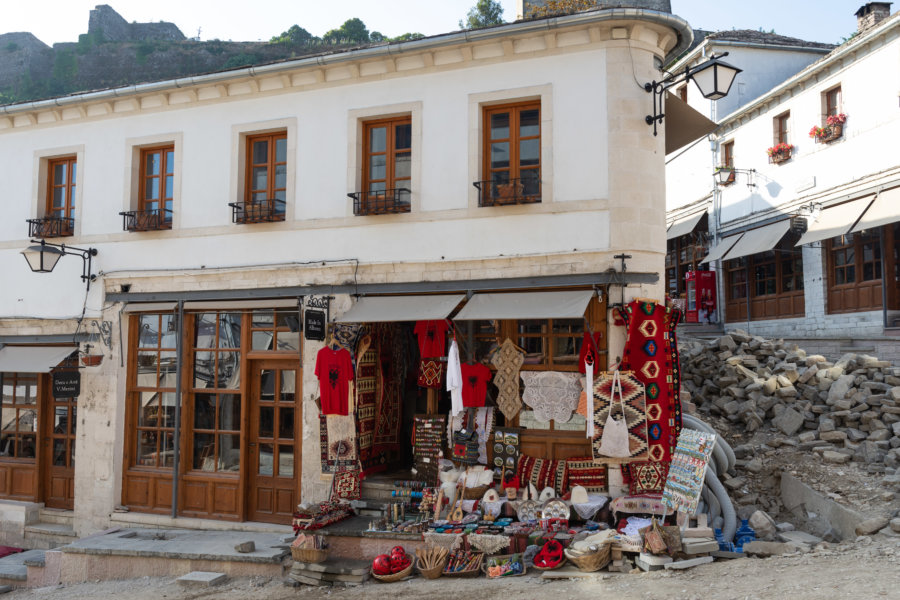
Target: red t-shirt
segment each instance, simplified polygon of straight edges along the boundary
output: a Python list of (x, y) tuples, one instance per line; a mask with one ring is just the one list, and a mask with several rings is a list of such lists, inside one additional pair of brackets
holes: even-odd
[(320, 384), (321, 410), (322, 414), (348, 415), (348, 405), (349, 383), (354, 377), (351, 356), (348, 350), (341, 348), (333, 350), (329, 347), (324, 347), (317, 354), (315, 372)]
[(491, 378), (491, 372), (489, 368), (482, 364), (471, 364), (467, 363), (461, 365), (463, 407), (481, 407), (485, 406), (487, 387), (487, 383)]
[(446, 320), (431, 320), (427, 321), (417, 321), (414, 331), (418, 338), (420, 353), (420, 358), (429, 358), (442, 357), (446, 355), (445, 334), (448, 328)]

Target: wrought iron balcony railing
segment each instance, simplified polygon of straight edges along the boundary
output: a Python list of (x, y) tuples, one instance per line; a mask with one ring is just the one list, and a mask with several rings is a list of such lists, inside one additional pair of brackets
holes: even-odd
[(172, 210), (168, 209), (150, 209), (152, 210), (119, 212), (123, 217), (123, 230), (133, 232), (163, 230), (171, 229), (172, 225)]
[(368, 215), (391, 214), (410, 212), (410, 190), (406, 188), (391, 189), (374, 191), (363, 191), (347, 194), (354, 202), (354, 214), (358, 216)]
[(232, 208), (232, 219), (233, 223), (242, 224), (248, 224), (285, 221), (285, 201), (278, 199), (267, 199), (265, 200), (229, 203)]
[(521, 178), (504, 181), (484, 181), (472, 182), (479, 191), (479, 207), (541, 203), (541, 191), (540, 180), (536, 178)]
[(74, 231), (74, 218), (58, 217), (47, 216), (35, 219), (28, 219), (29, 229), (29, 238), (46, 238), (65, 237), (72, 236)]

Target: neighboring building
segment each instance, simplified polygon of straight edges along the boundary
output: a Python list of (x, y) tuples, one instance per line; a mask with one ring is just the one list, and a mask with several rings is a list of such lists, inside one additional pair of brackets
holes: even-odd
[[(681, 83), (671, 90), (674, 96), (702, 114), (715, 121), (754, 100), (828, 53), (835, 46), (752, 30), (709, 32), (695, 30), (695, 47), (667, 69), (673, 73), (679, 73), (706, 60), (711, 56), (719, 56), (727, 52), (726, 62), (744, 70), (737, 77), (728, 96), (714, 101), (703, 98), (693, 83)], [(683, 298), (686, 292), (685, 276), (687, 272), (707, 268), (703, 261), (709, 248), (711, 232), (715, 232), (715, 212), (710, 209), (717, 198), (712, 174), (717, 164), (717, 142), (703, 138), (668, 156), (666, 173), (668, 240), (666, 282), (666, 292), (673, 298)], [(732, 147), (727, 146), (720, 150), (727, 153)], [(725, 156), (723, 160), (732, 161), (734, 156)]]
[[(892, 338), (900, 308), (898, 277), (900, 245), (900, 159), (894, 150), (900, 126), (897, 91), (900, 87), (900, 15), (889, 16), (889, 3), (868, 3), (858, 11), (859, 33), (821, 59), (720, 120), (714, 144), (718, 147), (715, 165), (720, 168), (727, 185), (717, 186), (711, 206), (709, 229), (716, 242), (705, 260), (720, 267), (720, 302), (726, 326), (738, 326), (760, 335), (804, 340), (805, 347), (834, 355), (851, 340), (888, 360), (899, 360), (898, 345)], [(708, 181), (713, 169), (706, 167), (701, 180)], [(673, 161), (669, 166), (670, 173), (681, 165)]]
[[(0, 497), (2, 510), (36, 511), (40, 503), (72, 512), (79, 535), (120, 524), (204, 525), (205, 520), (289, 522), (296, 502), (324, 500), (332, 479), (322, 468), (316, 356), (325, 344), (313, 324), (299, 325), (321, 305), (331, 321), (374, 322), (372, 343), (385, 354), (384, 371), (359, 374), (381, 391), (394, 412), (380, 411), (365, 465), (373, 470), (410, 461), (407, 432), (411, 414), (448, 410), (448, 400), (415, 387), (415, 364), (400, 373), (412, 328), (409, 321), (445, 317), (479, 303), (478, 321), (455, 321), (465, 358), (484, 360), (484, 350), (508, 336), (529, 352), (527, 369), (573, 371), (586, 327), (602, 335), (602, 350), (619, 357), (625, 333), (609, 328), (608, 303), (642, 296), (662, 299), (665, 225), (664, 141), (644, 123), (651, 97), (635, 82), (660, 78), (656, 65), (683, 52), (692, 41), (688, 23), (666, 12), (620, 8), (500, 26), (232, 71), (0, 107), (0, 158), (5, 186), (0, 258), (6, 280), (0, 299), (0, 366), (3, 379)], [(89, 266), (98, 277), (87, 292), (78, 256), (63, 257), (52, 274), (31, 274), (19, 255), (29, 236), (98, 252)], [(550, 458), (590, 452), (583, 430), (570, 424), (523, 433), (522, 447)], [(77, 400), (52, 391), (50, 371), (63, 372), (77, 352), (104, 356), (101, 365), (83, 369)], [(630, 254), (624, 277), (618, 254)]]

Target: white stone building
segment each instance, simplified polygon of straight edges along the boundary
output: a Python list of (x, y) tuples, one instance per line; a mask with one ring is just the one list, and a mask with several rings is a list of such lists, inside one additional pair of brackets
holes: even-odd
[[(219, 73), (0, 107), (0, 158), (5, 184), (0, 259), (6, 282), (0, 296), (0, 372), (4, 373), (0, 492), (5, 542), (21, 542), (28, 522), (51, 519), (71, 522), (78, 534), (129, 523), (205, 527), (240, 521), (288, 522), (296, 502), (323, 500), (332, 482), (322, 465), (316, 356), (325, 343), (299, 324), (327, 300), (329, 322), (372, 308), (363, 321), (411, 321), (449, 316), (467, 298), (490, 292), (521, 292), (533, 310), (516, 314), (509, 296), (494, 297), (480, 321), (455, 322), (465, 356), (481, 360), (478, 349), (508, 335), (531, 351), (531, 369), (572, 370), (585, 327), (601, 333), (603, 349), (617, 356), (624, 332), (607, 327), (609, 301), (663, 297), (661, 273), (665, 254), (664, 136), (654, 137), (644, 120), (651, 103), (640, 82), (660, 77), (656, 66), (686, 50), (693, 34), (685, 21), (662, 10), (615, 9), (468, 31)], [(80, 255), (64, 256), (51, 274), (31, 273), (20, 255), (30, 238), (97, 252), (88, 266), (96, 278), (86, 291)], [(401, 427), (381, 461), (409, 459), (405, 435), (411, 414), (446, 410), (446, 396), (404, 389)], [(68, 399), (53, 391), (51, 373), (66, 372), (64, 357), (74, 352), (102, 357), (102, 364), (81, 369), (79, 396)], [(584, 432), (544, 429), (533, 442), (551, 456), (585, 444)], [(410, 336), (411, 324), (394, 325), (390, 335)], [(624, 279), (616, 254), (630, 254)]]
[[(726, 327), (742, 327), (756, 334), (800, 340), (806, 348), (833, 354), (854, 345), (895, 361), (900, 358), (893, 336), (899, 307), (896, 222), (900, 220), (900, 164), (894, 148), (900, 125), (897, 91), (900, 87), (900, 14), (889, 15), (889, 3), (868, 3), (858, 10), (859, 31), (853, 38), (753, 100), (720, 117), (713, 143), (713, 164), (702, 157), (679, 157), (668, 164), (669, 220), (689, 226), (693, 215), (709, 210), (708, 229), (713, 243), (706, 260), (719, 271), (719, 305)], [(672, 172), (692, 173), (696, 182), (690, 198), (672, 191), (678, 185)], [(722, 173), (726, 185), (708, 185), (714, 170), (731, 167)], [(785, 150), (770, 157), (766, 150), (785, 143)]]

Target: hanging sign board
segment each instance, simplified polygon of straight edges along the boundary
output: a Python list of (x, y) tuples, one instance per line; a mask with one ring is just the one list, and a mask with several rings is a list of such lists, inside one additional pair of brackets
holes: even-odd
[(52, 385), (53, 397), (58, 398), (75, 398), (79, 396), (80, 392), (80, 372), (76, 371), (62, 371), (60, 372), (54, 372), (52, 376)]
[(319, 341), (324, 341), (326, 330), (326, 319), (325, 312), (318, 310), (305, 309), (304, 314), (304, 331), (305, 339)]

